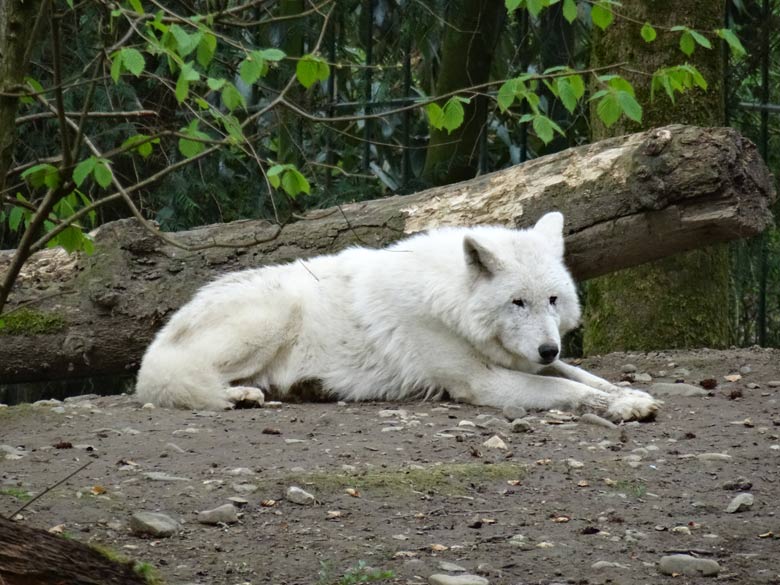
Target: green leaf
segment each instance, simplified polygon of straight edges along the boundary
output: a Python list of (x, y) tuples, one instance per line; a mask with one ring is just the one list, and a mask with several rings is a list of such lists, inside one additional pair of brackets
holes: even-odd
[(222, 124), (234, 144), (240, 144), (244, 142), (245, 138), (240, 123), (236, 117), (232, 115), (226, 115), (221, 118)]
[(607, 127), (611, 127), (620, 117), (622, 110), (615, 93), (608, 93), (600, 99), (597, 105), (597, 115)]
[(594, 24), (604, 31), (614, 20), (614, 15), (612, 11), (608, 6), (608, 3), (604, 2), (600, 2), (592, 6), (591, 13), (591, 18)]
[(145, 14), (145, 13), (141, 0), (129, 0), (129, 3), (133, 10), (137, 13), (142, 15)]
[[(199, 154), (205, 149), (205, 144), (196, 140), (180, 137), (178, 144), (179, 150), (186, 158), (190, 158)], [(187, 127), (181, 129), (182, 133), (192, 138), (196, 138), (202, 140), (210, 139), (208, 135), (198, 129), (198, 125), (199, 123), (197, 119), (193, 119)]]
[(642, 108), (633, 95), (624, 91), (618, 91), (616, 94), (618, 102), (624, 114), (631, 119), (637, 122), (642, 122)]
[(69, 253), (80, 250), (84, 233), (78, 228), (72, 225), (67, 227), (54, 238), (50, 243), (50, 247), (57, 246), (57, 245), (61, 246)]
[(257, 52), (253, 52), (242, 61), (239, 67), (239, 74), (241, 78), (247, 85), (251, 85), (258, 81), (264, 73), (265, 63), (263, 59), (258, 57)]
[(429, 120), (429, 124), (433, 127), (440, 130), (443, 128), (444, 122), (444, 113), (442, 108), (438, 104), (434, 103), (431, 103), (426, 106), (425, 110)]
[(608, 84), (613, 89), (626, 92), (633, 96), (635, 93), (634, 89), (630, 82), (619, 76), (615, 75), (610, 77)]
[(10, 211), (8, 219), (9, 227), (11, 231), (17, 231), (20, 225), (26, 210), (23, 208), (18, 206), (14, 206)]
[(73, 180), (77, 186), (81, 186), (86, 179), (92, 172), (96, 164), (97, 160), (93, 155), (78, 164), (74, 169), (72, 176)]
[(499, 89), (497, 96), (497, 101), (499, 108), (502, 113), (511, 107), (515, 99), (516, 93), (515, 89), (517, 84), (516, 80), (512, 79), (505, 82)]
[(537, 17), (541, 12), (548, 4), (548, 2), (544, 0), (526, 0), (526, 6), (529, 12), (532, 16)]
[(222, 78), (207, 78), (207, 85), (211, 90), (216, 91), (221, 90), (223, 86), (227, 83), (226, 79)]
[(680, 38), (680, 43), (679, 45), (682, 52), (688, 56), (692, 55), (695, 49), (695, 42), (693, 36), (689, 30), (685, 30), (682, 34)]
[(119, 79), (121, 75), (123, 62), (121, 55), (122, 54), (118, 51), (113, 54), (111, 58), (112, 62), (110, 73), (111, 77), (115, 83), (118, 83)]
[(556, 80), (555, 85), (558, 96), (561, 102), (570, 113), (573, 113), (576, 107), (578, 99), (573, 88), (569, 78), (563, 77)]
[(447, 101), (443, 109), (442, 126), (446, 129), (449, 135), (454, 130), (462, 125), (464, 117), (464, 109), (462, 105), (464, 98), (459, 98), (459, 96), (454, 96)]
[(526, 1), (524, 0), (505, 0), (505, 5), (508, 12), (510, 13), (514, 11)]
[(187, 62), (182, 67), (176, 85), (175, 94), (178, 102), (181, 103), (185, 101), (189, 94), (189, 86), (191, 81), (197, 81), (200, 77), (199, 73), (194, 68), (192, 62)]
[(203, 34), (199, 31), (192, 34), (187, 33), (183, 28), (176, 24), (170, 26), (169, 30), (175, 39), (179, 55), (185, 57), (196, 50), (201, 41)]
[(540, 114), (533, 117), (532, 125), (537, 136), (546, 144), (552, 141), (554, 132), (551, 120), (545, 116)]
[(711, 42), (704, 36), (700, 33), (692, 29), (688, 31), (697, 44), (707, 49), (711, 49), (712, 47)]
[(566, 78), (570, 83), (575, 96), (578, 100), (582, 98), (585, 92), (585, 84), (583, 79), (581, 75), (577, 74), (578, 75), (573, 75)]
[(113, 174), (110, 168), (108, 160), (100, 158), (96, 160), (93, 170), (93, 175), (96, 181), (101, 187), (106, 188), (112, 183)]
[(256, 52), (263, 60), (269, 61), (278, 62), (286, 57), (286, 53), (280, 49), (270, 48), (257, 51)]
[(575, 0), (564, 0), (562, 9), (564, 18), (571, 24), (577, 17), (577, 8)]
[(266, 173), (270, 183), (274, 188), (278, 188), (280, 186), (281, 182), (280, 174), (287, 169), (292, 167), (292, 165), (284, 165), (278, 164), (271, 167)]
[(26, 179), (33, 187), (38, 188), (44, 186), (53, 189), (60, 185), (60, 179), (59, 170), (52, 165), (43, 163), (35, 165), (25, 170), (20, 176)]
[(330, 74), (330, 70), (328, 64), (322, 59), (311, 54), (303, 56), (298, 62), (296, 69), (296, 76), (299, 82), (307, 89), (312, 86), (315, 82), (327, 79)]
[[(26, 85), (30, 86), (34, 92), (39, 93), (43, 93), (43, 88), (40, 82), (33, 78), (28, 76), (27, 75), (24, 79)], [(36, 100), (33, 98), (28, 96), (20, 97), (20, 101), (24, 104), (33, 104)]]
[(640, 33), (645, 42), (650, 43), (656, 39), (657, 35), (656, 31), (651, 24), (646, 22), (642, 27)]
[(310, 193), (310, 185), (306, 178), (294, 167), (289, 169), (283, 174), (281, 183), (284, 190), (289, 196), (293, 198), (302, 192), (308, 194)]
[(205, 69), (206, 69), (213, 59), (217, 46), (217, 39), (215, 35), (209, 32), (205, 32), (202, 37), (197, 47), (196, 61)]
[(142, 54), (138, 50), (131, 48), (122, 48), (120, 51), (121, 58), (124, 68), (137, 77), (139, 77), (145, 68), (145, 60)]
[(741, 57), (746, 54), (746, 50), (734, 32), (730, 29), (723, 28), (721, 29), (716, 29), (715, 32), (719, 38), (723, 39), (728, 44), (733, 56), (737, 57)]
[(243, 96), (232, 83), (226, 83), (222, 92), (222, 100), (227, 109), (231, 112), (240, 106), (246, 109), (246, 103)]
[(136, 134), (129, 137), (122, 143), (121, 148), (127, 150), (134, 150), (144, 158), (144, 159), (151, 155), (153, 151), (153, 144), (160, 142), (159, 138), (154, 139), (150, 139), (149, 136), (142, 134)]

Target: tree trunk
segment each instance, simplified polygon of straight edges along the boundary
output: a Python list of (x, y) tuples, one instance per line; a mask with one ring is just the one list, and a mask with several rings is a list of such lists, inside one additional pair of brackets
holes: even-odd
[(96, 550), (80, 542), (59, 537), (42, 530), (32, 528), (0, 517), (0, 582), (4, 585), (119, 585), (146, 585), (146, 579), (134, 571), (134, 563), (115, 561)]
[[(586, 290), (585, 325), (583, 339), (583, 352), (589, 354), (620, 350), (643, 350), (688, 347), (723, 347), (729, 344), (729, 284), (730, 272), (728, 246), (721, 244), (679, 255), (610, 275), (589, 283)], [(650, 101), (650, 78), (638, 72), (626, 72), (626, 77), (635, 87), (638, 101), (645, 106), (642, 125), (631, 122), (621, 122), (607, 130), (598, 119), (593, 105), (591, 118), (594, 140), (674, 123), (716, 126), (724, 122), (722, 57), (716, 41), (711, 51), (698, 47), (691, 57), (684, 56), (679, 49), (679, 34), (658, 30), (657, 40), (648, 44), (640, 36), (641, 23), (648, 22), (660, 26), (686, 25), (698, 30), (709, 31), (722, 26), (725, 7), (724, 0), (643, 0), (624, 4), (619, 10), (622, 15), (635, 19), (633, 23), (621, 18), (594, 40), (592, 66), (629, 60), (633, 69), (651, 72), (660, 67), (689, 62), (698, 68), (709, 84), (708, 91), (695, 90), (677, 98), (674, 106), (663, 92), (657, 92), (654, 103)]]
[[(441, 48), (442, 61), (436, 84), (436, 95), (442, 95), (465, 88), (489, 81), (493, 52), (504, 22), (505, 12), (504, 2), (500, 0), (456, 0), (452, 5), (443, 44)], [(470, 104), (464, 104), (464, 120), (461, 126), (450, 133), (432, 128), (422, 177), (431, 184), (440, 185), (466, 180), (474, 176), (478, 165), (480, 136), (486, 129), (488, 101), (484, 95), (472, 97)]]
[[(57, 249), (36, 253), (25, 266), (10, 300), (9, 309), (23, 307), (0, 317), (0, 378), (6, 383), (133, 372), (151, 338), (168, 315), (184, 303), (198, 287), (221, 272), (284, 262), (332, 252), (357, 244), (379, 247), (418, 231), (444, 225), (500, 224), (520, 227), (530, 225), (544, 212), (559, 208), (566, 216), (567, 261), (576, 279), (585, 279), (710, 243), (754, 235), (770, 222), (769, 203), (775, 198), (772, 178), (754, 146), (732, 129), (672, 126), (654, 131), (616, 138), (551, 155), (465, 182), (405, 196), (369, 201), (310, 213), (307, 218), (282, 228), (259, 220), (208, 226), (174, 235), (178, 241), (191, 247), (223, 242), (223, 246), (188, 252), (169, 246), (131, 219), (106, 224), (97, 231), (94, 256), (73, 255)], [(11, 251), (0, 253), (0, 273), (10, 260)], [(21, 305), (41, 299), (30, 307)]]
[(16, 134), (16, 126), (15, 122), (18, 102), (18, 98), (10, 95), (1, 95), (7, 93), (19, 93), (18, 86), (22, 84), (27, 71), (28, 61), (30, 57), (29, 48), (32, 44), (36, 19), (41, 6), (41, 0), (3, 0), (0, 4), (0, 193), (5, 189), (6, 176), (12, 164)]

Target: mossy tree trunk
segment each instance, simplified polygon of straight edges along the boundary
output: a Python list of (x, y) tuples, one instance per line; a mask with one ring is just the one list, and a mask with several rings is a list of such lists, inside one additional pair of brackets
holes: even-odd
[[(588, 283), (583, 342), (583, 351), (588, 354), (620, 350), (643, 350), (699, 346), (722, 347), (729, 343), (729, 257), (727, 245), (722, 244), (675, 256), (596, 279)], [(634, 71), (622, 73), (635, 87), (637, 98), (644, 107), (643, 124), (622, 121), (608, 129), (601, 123), (592, 107), (593, 141), (672, 123), (682, 123), (710, 126), (722, 125), (724, 120), (724, 104), (722, 56), (715, 42), (711, 51), (698, 47), (692, 57), (687, 57), (679, 50), (679, 33), (663, 32), (659, 27), (656, 42), (646, 43), (640, 36), (640, 24), (619, 18), (613, 25), (594, 39), (592, 53), (592, 66), (628, 61)], [(706, 33), (722, 26), (725, 8), (725, 0), (639, 0), (622, 4), (618, 12), (641, 23), (647, 22), (660, 26), (685, 25)], [(652, 72), (660, 67), (686, 63), (695, 65), (710, 85), (706, 92), (697, 90), (680, 97), (672, 104), (665, 94), (656, 94), (654, 102), (650, 102), (650, 77), (640, 72)]]
[[(504, 22), (506, 12), (503, 0), (454, 0), (448, 18), (449, 23), (441, 49), (442, 61), (436, 84), (436, 95), (443, 95), (450, 92), (484, 83), (489, 80), (494, 50)], [(442, 185), (469, 179), (475, 175), (478, 166), (480, 134), (486, 130), (488, 99), (484, 96), (475, 96), (469, 104), (464, 104), (464, 120), (462, 125), (451, 133), (444, 130), (431, 129), (423, 174), (423, 178), (431, 184)]]
[[(303, 55), (305, 19), (301, 18), (291, 18), (303, 13), (306, 8), (303, 0), (280, 0), (278, 7), (278, 16), (290, 19), (281, 22), (279, 34), (281, 43), (280, 47), (288, 56), (296, 58)], [(286, 108), (277, 108), (276, 112), (278, 119), (278, 145), (277, 158), (280, 163), (290, 163), (299, 165), (303, 159), (300, 145), (297, 137), (300, 120), (294, 113)], [(278, 88), (281, 90), (295, 74), (295, 65), (298, 61), (294, 61), (289, 65), (284, 61), (278, 71)], [(303, 95), (296, 83), (288, 92), (288, 97), (295, 102), (299, 101)]]

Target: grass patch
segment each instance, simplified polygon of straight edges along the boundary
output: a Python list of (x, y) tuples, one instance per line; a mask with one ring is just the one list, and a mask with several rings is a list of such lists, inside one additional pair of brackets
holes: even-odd
[(62, 316), (28, 309), (20, 309), (0, 317), (0, 334), (11, 335), (19, 335), (40, 334), (49, 333), (63, 329), (66, 325), (66, 321)]
[(384, 570), (374, 569), (367, 566), (366, 562), (361, 560), (355, 565), (351, 567), (341, 576), (336, 576), (333, 567), (332, 561), (321, 561), (318, 581), (316, 585), (355, 585), (359, 583), (368, 583), (381, 581), (394, 578), (396, 574), (390, 570)]
[(164, 581), (156, 574), (156, 569), (150, 563), (135, 561), (123, 555), (108, 547), (97, 544), (88, 545), (94, 550), (110, 561), (121, 564), (129, 564), (133, 566), (133, 571), (144, 579), (148, 585), (164, 585)]
[(647, 492), (647, 485), (643, 482), (639, 480), (620, 480), (613, 486), (615, 490), (635, 498), (641, 498), (645, 496)]
[(32, 495), (26, 490), (19, 488), (0, 488), (0, 495), (5, 496), (9, 496), (21, 501), (27, 501), (31, 499)]
[(333, 473), (323, 472), (288, 476), (283, 480), (288, 483), (295, 483), (327, 491), (332, 491), (349, 487), (383, 493), (395, 493), (401, 491), (431, 492), (447, 495), (462, 495), (466, 493), (471, 484), (500, 480), (519, 479), (526, 475), (527, 469), (524, 465), (513, 463), (502, 463), (488, 464), (470, 463), (430, 465), (422, 469), (413, 468), (373, 470), (360, 473)]

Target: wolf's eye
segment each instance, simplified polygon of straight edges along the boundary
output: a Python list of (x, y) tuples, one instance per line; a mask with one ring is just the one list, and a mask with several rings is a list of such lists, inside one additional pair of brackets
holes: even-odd
[(511, 302), (515, 305), (519, 307), (525, 307), (525, 302), (521, 299), (515, 299)]
[(557, 296), (552, 296), (550, 297), (549, 298), (549, 304), (555, 306), (557, 302)]

